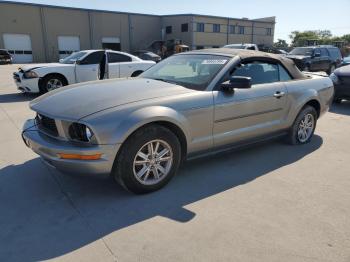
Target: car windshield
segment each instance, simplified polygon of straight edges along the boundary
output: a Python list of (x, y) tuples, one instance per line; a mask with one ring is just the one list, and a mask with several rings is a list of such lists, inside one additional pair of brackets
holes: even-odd
[(294, 55), (298, 55), (311, 56), (313, 51), (313, 48), (295, 48), (288, 54)]
[(5, 50), (0, 50), (0, 55), (8, 55), (8, 52)]
[(229, 57), (216, 55), (193, 54), (195, 55), (180, 55), (172, 56), (155, 65), (140, 75), (140, 77), (158, 80), (172, 83), (180, 85), (190, 89), (199, 90), (205, 90), (211, 81), (230, 59)]
[(81, 52), (77, 52), (73, 53), (67, 57), (61, 60), (60, 59), (60, 63), (67, 64), (73, 64), (78, 60), (87, 54), (87, 52), (85, 52), (79, 51)]
[(227, 45), (223, 47), (226, 47), (224, 48), (238, 49), (244, 49), (247, 47), (244, 45)]

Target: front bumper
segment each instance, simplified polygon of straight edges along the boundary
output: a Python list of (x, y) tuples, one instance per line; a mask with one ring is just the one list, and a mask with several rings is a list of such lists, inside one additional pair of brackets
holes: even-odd
[[(115, 157), (120, 145), (121, 144), (111, 145), (94, 145), (84, 146), (75, 144), (71, 142), (59, 140), (44, 134), (38, 130), (33, 119), (26, 121), (23, 127), (22, 136), (24, 143), (42, 158), (46, 164), (59, 170), (66, 173), (93, 174), (107, 174), (111, 173)], [(102, 153), (101, 159), (97, 160), (76, 160), (60, 159), (58, 153), (71, 154), (89, 155)]]
[(40, 92), (39, 87), (39, 78), (32, 78), (28, 79), (23, 77), (23, 73), (19, 72), (14, 72), (13, 75), (14, 81), (17, 87), (17, 89), (21, 91), (21, 92), (34, 93), (38, 93)]

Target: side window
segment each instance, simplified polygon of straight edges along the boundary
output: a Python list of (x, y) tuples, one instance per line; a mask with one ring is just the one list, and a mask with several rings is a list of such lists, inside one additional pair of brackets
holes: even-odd
[(251, 63), (243, 64), (239, 67), (233, 72), (232, 76), (240, 76), (251, 77), (252, 83), (252, 85), (262, 84), (269, 83), (278, 82), (279, 80), (279, 73), (278, 66), (274, 64), (262, 62), (255, 62)]
[(172, 26), (166, 26), (166, 34), (171, 34), (172, 32)]
[(181, 24), (181, 32), (188, 32), (188, 23), (184, 23), (186, 24)]
[(204, 23), (197, 23), (197, 32), (204, 32)]
[(80, 64), (84, 65), (93, 64), (99, 64), (102, 60), (103, 57), (105, 53), (104, 51), (97, 51), (89, 55), (80, 62)]
[(278, 64), (279, 72), (279, 80), (285, 82), (283, 81), (288, 81), (292, 80), (292, 77), (290, 75), (283, 66), (279, 65)]
[(317, 53), (321, 54), (321, 50), (318, 48), (313, 50), (313, 55), (317, 54)]
[(327, 56), (329, 56), (328, 51), (324, 48), (319, 49), (321, 50), (321, 55), (322, 57)]
[(132, 60), (132, 58), (128, 56), (122, 54), (116, 53), (114, 53), (108, 52), (108, 62), (111, 63), (129, 62), (133, 61)]

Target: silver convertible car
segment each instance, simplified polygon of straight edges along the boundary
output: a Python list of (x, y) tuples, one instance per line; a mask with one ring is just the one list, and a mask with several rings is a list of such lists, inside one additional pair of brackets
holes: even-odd
[(30, 108), (36, 112), (36, 118), (26, 121), (22, 134), (25, 144), (42, 157), (47, 164), (64, 172), (79, 173), (109, 174), (126, 189), (136, 193), (146, 193), (160, 189), (174, 176), (183, 160), (210, 152), (214, 152), (276, 136), (285, 135), (290, 144), (305, 144), (311, 140), (319, 117), (328, 110), (334, 93), (332, 81), (327, 77), (311, 73), (305, 75), (296, 68), (293, 61), (283, 57), (256, 51), (227, 49), (223, 48), (194, 51), (175, 55), (155, 65), (136, 78), (108, 80), (82, 83), (61, 88), (39, 97), (30, 103)]

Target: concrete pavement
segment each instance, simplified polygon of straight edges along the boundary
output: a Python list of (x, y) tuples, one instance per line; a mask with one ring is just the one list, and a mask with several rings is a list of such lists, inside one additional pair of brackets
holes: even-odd
[(310, 144), (302, 146), (291, 146), (275, 141), (252, 148), (188, 162), (166, 188), (152, 194), (137, 196), (126, 192), (106, 177), (68, 175), (60, 173), (45, 166), (36, 155), (23, 144), (19, 133), (23, 122), (34, 114), (28, 108), (28, 102), (36, 96), (25, 96), (17, 92), (11, 78), (15, 65), (0, 65), (0, 261), (33, 261), (44, 260), (67, 261), (218, 261), (350, 261), (350, 173), (349, 169), (350, 155), (350, 102), (335, 106), (319, 121), (315, 136)]

